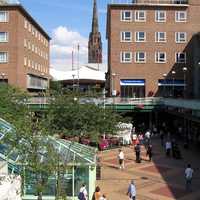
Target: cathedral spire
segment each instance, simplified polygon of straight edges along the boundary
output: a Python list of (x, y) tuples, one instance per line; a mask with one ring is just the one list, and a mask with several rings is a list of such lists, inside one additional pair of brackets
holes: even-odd
[(98, 17), (97, 4), (96, 0), (93, 0), (93, 10), (92, 27), (92, 31), (90, 32), (88, 46), (88, 63), (102, 63), (102, 48), (101, 35), (99, 31), (98, 21)]
[(99, 32), (98, 29), (98, 18), (97, 9), (97, 5), (96, 0), (94, 0), (93, 3), (93, 12), (92, 27), (92, 32), (94, 33), (98, 33)]

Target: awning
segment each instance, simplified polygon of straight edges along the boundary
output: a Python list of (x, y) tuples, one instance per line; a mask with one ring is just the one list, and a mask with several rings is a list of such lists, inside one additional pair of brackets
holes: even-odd
[(143, 79), (122, 79), (124, 80), (120, 80), (120, 85), (123, 86), (144, 86), (145, 84), (145, 80)]
[(184, 83), (184, 80), (177, 80), (169, 79), (163, 80), (165, 79), (160, 79), (158, 82), (158, 86), (176, 86), (183, 87), (187, 84)]

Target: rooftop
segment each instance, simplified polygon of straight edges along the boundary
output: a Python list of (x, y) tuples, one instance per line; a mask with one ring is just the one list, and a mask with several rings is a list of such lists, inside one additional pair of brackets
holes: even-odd
[(110, 3), (110, 5), (152, 5), (167, 6), (165, 5), (169, 6), (173, 5), (174, 6), (188, 6), (189, 2), (189, 0), (111, 0)]

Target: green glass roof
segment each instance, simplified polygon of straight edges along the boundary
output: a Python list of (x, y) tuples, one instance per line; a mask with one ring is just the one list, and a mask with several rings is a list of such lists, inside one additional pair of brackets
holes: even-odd
[[(89, 146), (83, 145), (78, 143), (60, 139), (53, 138), (55, 137), (47, 136), (49, 137), (45, 138), (45, 142), (50, 142), (54, 147), (61, 157), (62, 158), (62, 162), (66, 163), (70, 165), (95, 165), (96, 163), (96, 154), (97, 150), (96, 149)], [(20, 160), (20, 156), (17, 151), (17, 149), (11, 149), (8, 144), (3, 143), (3, 139), (6, 134), (12, 134), (11, 130), (13, 130), (13, 128), (9, 123), (5, 121), (0, 118), (0, 158), (9, 162), (9, 164), (17, 164), (17, 161)]]

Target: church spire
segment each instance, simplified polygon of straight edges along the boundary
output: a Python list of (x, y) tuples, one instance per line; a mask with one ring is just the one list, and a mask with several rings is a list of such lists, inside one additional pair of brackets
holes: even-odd
[(88, 63), (102, 63), (102, 48), (101, 35), (99, 31), (98, 21), (98, 17), (97, 4), (96, 0), (93, 0), (93, 12), (92, 27), (92, 31), (90, 32), (88, 46)]
[(93, 3), (93, 12), (92, 27), (92, 32), (94, 33), (98, 33), (98, 18), (97, 9), (97, 5), (96, 0), (94, 0)]

